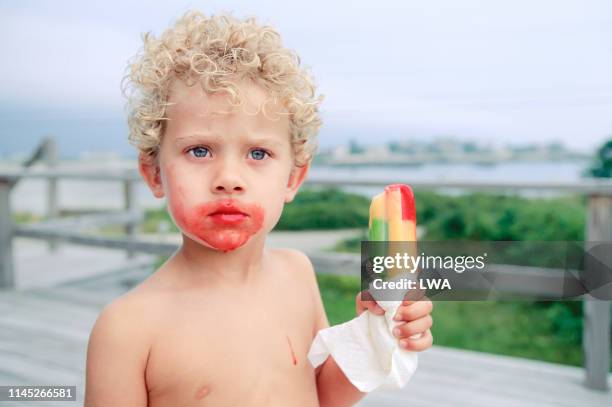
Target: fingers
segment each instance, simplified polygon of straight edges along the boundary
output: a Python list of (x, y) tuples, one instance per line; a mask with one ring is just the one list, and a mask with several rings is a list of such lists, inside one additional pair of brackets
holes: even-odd
[(428, 300), (426, 296), (425, 297), (426, 291), (426, 290), (422, 288), (413, 288), (415, 289), (410, 289), (404, 296), (402, 303), (402, 305), (409, 305), (415, 302), (421, 301)]
[(430, 315), (426, 315), (426, 316), (413, 321), (408, 322), (397, 325), (393, 330), (393, 334), (400, 339), (404, 339), (423, 332), (431, 328), (433, 321), (432, 317)]
[(431, 347), (433, 342), (433, 337), (430, 329), (427, 329), (420, 338), (416, 339), (403, 339), (399, 341), (399, 346), (406, 350), (413, 351), (417, 352), (425, 350)]
[(430, 314), (433, 309), (433, 304), (430, 299), (425, 299), (425, 300), (414, 302), (408, 305), (403, 305), (398, 308), (393, 320), (400, 321), (412, 321), (420, 318), (426, 315)]
[(363, 311), (368, 310), (376, 315), (384, 315), (385, 311), (380, 307), (372, 297), (370, 293), (366, 289), (357, 294), (356, 299), (356, 312), (359, 316)]
[[(433, 304), (428, 298), (423, 299), (416, 301), (405, 300), (398, 310), (394, 319), (404, 321), (408, 321), (395, 326), (393, 334), (398, 338), (399, 346), (406, 350), (415, 351), (422, 351), (428, 349), (433, 344), (433, 337), (430, 329), (433, 324), (433, 320), (430, 314), (433, 308)], [(378, 305), (366, 289), (357, 294), (356, 299), (356, 311), (358, 316), (367, 309), (376, 315), (384, 315), (385, 311)]]

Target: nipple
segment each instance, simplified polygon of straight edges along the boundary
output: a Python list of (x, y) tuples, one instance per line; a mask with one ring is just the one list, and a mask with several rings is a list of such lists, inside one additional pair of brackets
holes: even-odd
[(210, 391), (209, 387), (205, 386), (203, 386), (196, 392), (195, 399), (198, 400), (199, 400), (203, 398), (208, 395)]

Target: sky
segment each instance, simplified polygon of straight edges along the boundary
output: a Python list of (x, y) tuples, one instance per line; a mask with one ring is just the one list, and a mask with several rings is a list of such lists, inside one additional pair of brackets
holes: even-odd
[(7, 2), (0, 2), (0, 146), (0, 155), (32, 150), (41, 136), (52, 133), (60, 138), (63, 151), (129, 151), (120, 83), (129, 59), (142, 47), (141, 34), (150, 30), (157, 36), (187, 10), (194, 7), (210, 15), (228, 10), (238, 17), (256, 16), (260, 22), (274, 26), (279, 31), (286, 46), (295, 50), (316, 79), (318, 91), (326, 97), (321, 107), (324, 124), (319, 137), (321, 146), (332, 146), (354, 138), (366, 144), (402, 138), (426, 140), (446, 135), (491, 144), (512, 144), (561, 142), (579, 151), (592, 151), (612, 135), (612, 3), (608, 0), (542, 0), (310, 1), (304, 2), (256, 1), (108, 1), (102, 2)]

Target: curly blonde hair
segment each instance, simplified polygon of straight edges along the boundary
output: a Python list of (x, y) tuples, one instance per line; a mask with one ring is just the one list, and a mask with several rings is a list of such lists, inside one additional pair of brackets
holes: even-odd
[(319, 104), (324, 99), (322, 95), (316, 96), (314, 80), (306, 69), (300, 67), (300, 57), (291, 50), (284, 47), (279, 34), (272, 26), (260, 26), (254, 16), (241, 20), (227, 13), (208, 17), (200, 11), (188, 11), (157, 39), (149, 32), (142, 35), (144, 46), (129, 63), (121, 83), (122, 92), (127, 99), (126, 108), (128, 117), (129, 141), (149, 157), (156, 157), (166, 127), (169, 90), (175, 80), (182, 80), (188, 87), (198, 82), (208, 94), (227, 92), (232, 103), (239, 106), (243, 103), (236, 82), (245, 78), (263, 86), (274, 101), (285, 107), (290, 120), (290, 138), (296, 166), (303, 166), (312, 159), (317, 149), (317, 134), (322, 123), (319, 112)]

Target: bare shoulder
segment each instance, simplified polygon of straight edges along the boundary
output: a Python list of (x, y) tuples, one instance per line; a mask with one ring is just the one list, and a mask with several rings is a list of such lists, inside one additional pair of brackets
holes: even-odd
[(132, 291), (116, 299), (104, 307), (98, 316), (90, 333), (87, 350), (85, 406), (89, 407), (106, 405), (123, 406), (147, 406), (147, 390), (145, 380), (145, 371), (150, 347), (149, 320), (141, 291)]
[(315, 272), (311, 261), (306, 254), (299, 250), (290, 248), (275, 248), (270, 250), (270, 253), (291, 269), (293, 275), (297, 271), (300, 277), (310, 281), (311, 283), (316, 282)]
[(98, 316), (93, 326), (90, 336), (90, 345), (116, 341), (113, 345), (133, 348), (137, 347), (145, 349), (144, 332), (141, 322), (144, 311), (141, 306), (135, 295), (124, 296), (116, 299), (104, 307)]
[(98, 316), (94, 328), (99, 327), (106, 327), (110, 325), (116, 326), (117, 325), (127, 329), (134, 324), (135, 320), (140, 322), (140, 332), (144, 332), (142, 323), (147, 323), (148, 317), (151, 313), (150, 304), (147, 300), (149, 296), (148, 289), (141, 284), (130, 291), (118, 297), (104, 307)]

